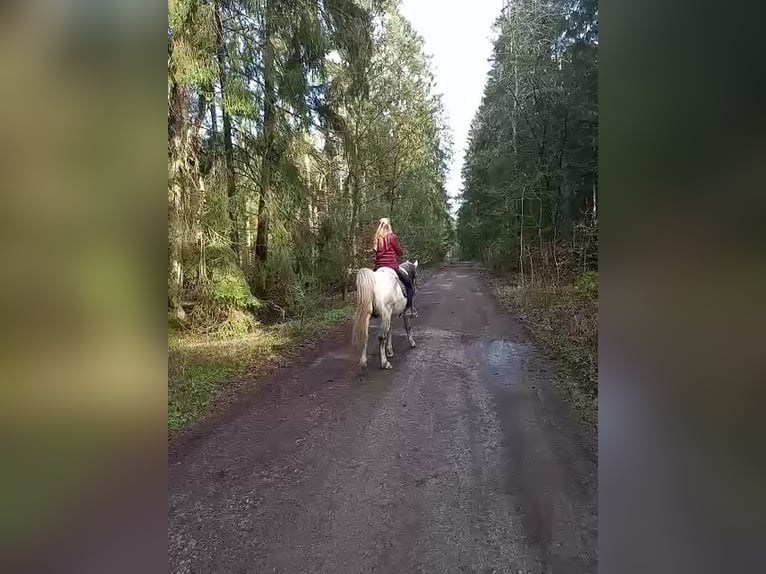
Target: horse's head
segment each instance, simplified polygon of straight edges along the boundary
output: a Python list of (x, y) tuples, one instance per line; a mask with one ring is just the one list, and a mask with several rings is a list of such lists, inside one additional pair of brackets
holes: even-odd
[(416, 283), (416, 277), (418, 265), (418, 260), (415, 260), (414, 263), (408, 260), (402, 263), (400, 267), (405, 270), (405, 271), (411, 279), (414, 286)]

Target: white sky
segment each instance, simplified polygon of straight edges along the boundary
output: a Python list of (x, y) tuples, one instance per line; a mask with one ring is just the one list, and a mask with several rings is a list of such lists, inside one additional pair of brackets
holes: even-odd
[(501, 12), (503, 0), (402, 0), (400, 7), (402, 13), (425, 40), (425, 52), (433, 57), (432, 63), (436, 81), (436, 90), (442, 94), (454, 140), (454, 154), (446, 186), (450, 197), (454, 198), (461, 190), (461, 173), (469, 126), (480, 103), (488, 71), (493, 39), (492, 25)]

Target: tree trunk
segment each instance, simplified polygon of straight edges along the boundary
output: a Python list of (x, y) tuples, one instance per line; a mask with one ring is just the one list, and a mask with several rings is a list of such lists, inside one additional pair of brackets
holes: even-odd
[[(239, 235), (236, 198), (236, 189), (232, 133), (232, 124), (230, 115), (224, 106), (222, 106), (224, 147), (224, 153), (226, 172), (226, 182), (230, 228), (229, 238), (231, 248), (239, 261)], [(225, 50), (223, 34), (223, 29), (220, 12), (220, 5), (217, 5), (215, 14), (217, 35), (217, 57), (219, 68), (219, 78), (222, 96), (225, 94), (227, 83), (227, 75), (225, 57)]]
[(256, 236), (256, 257), (261, 262), (266, 262), (268, 254), (269, 204), (271, 197), (272, 174), (275, 161), (274, 139), (276, 123), (275, 110), (275, 73), (274, 52), (272, 42), (272, 22), (271, 11), (273, 0), (267, 0), (265, 5), (264, 46), (264, 148), (261, 173), (261, 190), (258, 208), (258, 222)]
[(594, 223), (597, 219), (597, 206), (596, 183), (596, 179), (594, 176), (592, 183), (592, 215)]
[(313, 166), (310, 158), (307, 154), (304, 158), (304, 167), (307, 179), (307, 222), (310, 233), (309, 248), (309, 268), (311, 274), (315, 274), (317, 257), (316, 244), (316, 240), (318, 229), (318, 194), (315, 194), (312, 176), (313, 172)]
[(351, 216), (348, 239), (348, 257), (349, 265), (355, 265), (356, 260), (355, 241), (356, 232), (358, 225), (359, 204), (357, 176), (355, 172), (355, 168), (349, 163), (349, 173), (347, 177), (346, 185), (351, 205)]
[(523, 233), (524, 229), (524, 201), (525, 187), (522, 186), (521, 202), (520, 211), (520, 230), (519, 235), (520, 239), (519, 254), (519, 260), (521, 279), (521, 283), (523, 287), (524, 284), (524, 265), (523, 261), (524, 239)]
[(351, 260), (353, 265), (356, 266), (358, 257), (358, 250), (357, 233), (359, 225), (359, 212), (361, 200), (360, 193), (360, 176), (358, 172), (358, 150), (356, 128), (355, 129), (355, 140), (353, 146), (353, 158), (354, 166), (351, 181), (352, 212), (351, 233), (351, 239), (350, 243), (351, 249)]
[(398, 152), (395, 151), (394, 155), (393, 166), (393, 175), (391, 184), (390, 197), (390, 205), (389, 216), (393, 224), (394, 211), (394, 207), (396, 194), (397, 180), (397, 168)]
[(563, 124), (563, 131), (558, 160), (558, 174), (556, 192), (551, 212), (551, 218), (555, 236), (560, 224), (560, 215), (562, 196), (562, 185), (564, 181), (563, 161), (568, 137), (568, 110), (565, 110)]
[(187, 102), (185, 91), (174, 81), (170, 91), (168, 117), (168, 150), (170, 167), (168, 177), (168, 308), (179, 319), (184, 319), (184, 313), (180, 303), (183, 280), (183, 269), (181, 243), (182, 235), (182, 219), (181, 214), (183, 194), (183, 155)]
[(206, 263), (205, 259), (206, 255), (205, 234), (201, 223), (205, 212), (206, 198), (207, 191), (204, 177), (201, 172), (197, 174), (198, 185), (197, 186), (197, 203), (194, 218), (194, 233), (193, 235), (197, 249), (197, 286), (204, 290), (208, 280)]
[(256, 257), (259, 262), (266, 262), (268, 253), (268, 230), (269, 222), (268, 209), (266, 203), (266, 198), (271, 180), (271, 166), (269, 161), (264, 158), (262, 169), (261, 178), (262, 189), (258, 204), (258, 218), (256, 234), (256, 242), (255, 249)]
[(211, 130), (213, 137), (214, 145), (217, 140), (218, 136), (217, 115), (217, 108), (215, 98), (215, 93), (214, 91), (210, 103), (211, 125)]
[(538, 237), (540, 253), (541, 267), (541, 273), (547, 269), (548, 264), (547, 255), (544, 244), (543, 231), (543, 220), (544, 216), (543, 201), (544, 194), (541, 192), (538, 200), (539, 208), (537, 225), (538, 229)]
[(345, 159), (348, 169), (345, 185), (350, 207), (350, 224), (348, 233), (346, 254), (347, 260), (347, 267), (355, 267), (357, 263), (357, 233), (360, 202), (358, 148), (358, 127), (359, 115), (358, 110), (354, 104), (351, 109), (353, 124), (353, 132), (345, 135), (344, 146)]
[(511, 115), (512, 135), (512, 147), (514, 155), (514, 161), (518, 162), (517, 131), (517, 110), (519, 94), (518, 57), (518, 53), (515, 42), (515, 28), (512, 29), (511, 49), (513, 57), (513, 77), (514, 75), (513, 110)]
[(187, 133), (187, 144), (193, 151), (195, 157), (194, 164), (194, 173), (190, 175), (188, 182), (196, 181), (196, 185), (191, 190), (193, 194), (188, 206), (192, 215), (188, 224), (187, 236), (189, 243), (194, 245), (194, 262), (196, 266), (196, 273), (195, 284), (198, 289), (203, 289), (207, 281), (205, 262), (205, 255), (204, 232), (201, 224), (205, 208), (206, 198), (205, 170), (201, 162), (202, 155), (201, 142), (199, 132), (203, 125), (208, 112), (208, 98), (204, 89), (198, 94), (197, 115), (193, 122), (189, 122)]

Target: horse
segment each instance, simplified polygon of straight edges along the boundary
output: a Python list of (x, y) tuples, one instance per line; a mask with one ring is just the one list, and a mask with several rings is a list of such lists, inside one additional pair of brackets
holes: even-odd
[[(381, 369), (391, 369), (392, 366), (388, 359), (394, 356), (392, 343), (391, 322), (392, 315), (402, 315), (410, 349), (416, 346), (412, 333), (410, 318), (404, 313), (407, 302), (404, 288), (395, 270), (382, 266), (375, 272), (367, 268), (360, 269), (357, 274), (356, 308), (353, 323), (353, 332), (352, 339), (354, 347), (360, 352), (359, 367), (363, 369), (367, 367), (367, 351), (369, 322), (371, 316), (380, 317), (380, 327), (378, 335)], [(400, 269), (410, 277), (414, 288), (418, 263), (417, 259), (414, 263), (407, 261), (400, 265)]]

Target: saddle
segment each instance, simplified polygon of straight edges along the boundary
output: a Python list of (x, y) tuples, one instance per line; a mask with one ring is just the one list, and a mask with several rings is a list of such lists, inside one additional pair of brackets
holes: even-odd
[[(406, 296), (407, 288), (405, 284), (397, 274), (396, 280), (399, 285), (401, 289), (403, 294)], [(373, 306), (373, 309), (371, 315), (372, 318), (379, 318), (379, 312), (378, 314), (374, 307)], [(406, 270), (402, 269), (400, 265), (400, 270), (405, 273), (407, 273)]]

